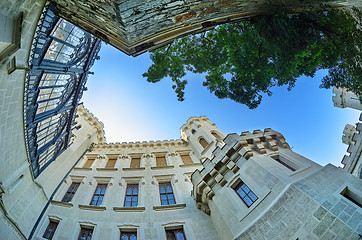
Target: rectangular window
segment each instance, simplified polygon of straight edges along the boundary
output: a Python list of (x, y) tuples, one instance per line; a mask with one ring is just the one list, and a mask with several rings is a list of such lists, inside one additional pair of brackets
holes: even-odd
[(90, 168), (95, 160), (96, 159), (88, 159), (84, 165), (83, 168)]
[(166, 239), (169, 240), (186, 240), (186, 239), (183, 229), (175, 229), (171, 230), (165, 230), (166, 232)]
[(43, 238), (48, 239), (52, 239), (58, 225), (58, 222), (57, 222), (50, 220), (50, 221), (46, 230), (44, 233)]
[(250, 207), (258, 198), (250, 189), (244, 182), (240, 181), (234, 188), (235, 191), (247, 206), (248, 207)]
[(193, 164), (193, 162), (190, 156), (188, 155), (190, 154), (185, 154), (187, 155), (181, 155), (182, 160), (184, 164)]
[(169, 205), (176, 204), (173, 192), (171, 183), (169, 182), (165, 182), (167, 183), (160, 183), (159, 185), (160, 197), (161, 201), (161, 205)]
[(81, 230), (79, 235), (78, 240), (90, 240), (92, 239), (93, 229), (91, 228), (87, 228), (81, 227)]
[(292, 171), (296, 171), (296, 169), (291, 166), (284, 160), (284, 161), (281, 160), (279, 155), (273, 155), (275, 156), (271, 156), (274, 160), (281, 164)]
[(116, 163), (117, 159), (109, 159), (106, 165), (106, 168), (114, 168), (114, 167)]
[(140, 166), (140, 164), (141, 158), (132, 158), (131, 161), (130, 168), (139, 168)]
[(340, 194), (358, 206), (362, 208), (362, 197), (358, 194), (356, 193), (358, 192), (352, 191), (347, 186)]
[(99, 206), (101, 205), (106, 191), (107, 185), (108, 184), (98, 184), (91, 201), (90, 204), (91, 205), (95, 206)]
[(158, 156), (160, 157), (156, 157), (156, 166), (167, 166), (166, 160), (165, 156)]
[(121, 240), (137, 240), (137, 231), (125, 231), (127, 232), (121, 231)]
[(125, 198), (124, 207), (137, 207), (138, 203), (138, 184), (127, 184), (126, 194)]
[(80, 184), (81, 183), (74, 183), (74, 181), (68, 189), (62, 200), (62, 202), (70, 202), (75, 194)]

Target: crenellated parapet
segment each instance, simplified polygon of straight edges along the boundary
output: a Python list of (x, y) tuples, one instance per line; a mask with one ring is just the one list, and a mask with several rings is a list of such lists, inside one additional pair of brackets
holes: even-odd
[(346, 125), (346, 127), (344, 130), (344, 135), (342, 139), (344, 143), (349, 144), (347, 151), (349, 154), (344, 156), (342, 160), (343, 168), (348, 172), (360, 178), (362, 178), (362, 154), (361, 156), (362, 148), (362, 113), (359, 118), (360, 122), (356, 124), (356, 127), (355, 127), (351, 125)]
[(192, 193), (197, 206), (201, 210), (210, 215), (210, 210), (208, 206), (208, 201), (212, 199), (216, 191), (228, 183), (239, 170), (245, 162), (255, 155), (265, 154), (269, 154), (273, 152), (277, 152), (280, 148), (287, 149), (291, 149), (282, 134), (267, 127), (264, 131), (256, 130), (252, 133), (248, 132), (244, 132), (240, 135), (236, 134), (228, 134), (221, 143), (219, 143), (213, 152), (213, 156), (211, 159), (207, 158), (203, 163), (203, 168), (201, 171), (197, 170), (192, 174), (193, 191)]
[(83, 104), (82, 104), (77, 107), (77, 113), (78, 117), (76, 120), (76, 121), (80, 119), (80, 118), (87, 122), (96, 132), (97, 136), (97, 144), (102, 144), (106, 142), (105, 134), (104, 129), (104, 124), (96, 117), (86, 108), (85, 108)]
[(348, 107), (353, 109), (360, 110), (362, 111), (362, 103), (360, 97), (351, 92), (350, 92), (343, 88), (338, 88), (334, 87), (333, 89), (333, 93), (334, 95), (332, 98), (333, 102), (335, 107), (344, 108)]
[(178, 146), (187, 146), (187, 142), (180, 140), (176, 140), (170, 139), (172, 140), (166, 140), (146, 141), (126, 142), (118, 143), (120, 142), (112, 143), (102, 143), (94, 145), (94, 149), (100, 148), (101, 149), (111, 149), (132, 148), (138, 148), (157, 147)]

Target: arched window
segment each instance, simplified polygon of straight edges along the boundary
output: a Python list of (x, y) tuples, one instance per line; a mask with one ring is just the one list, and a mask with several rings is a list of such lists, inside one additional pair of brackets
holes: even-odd
[(208, 145), (208, 143), (202, 136), (199, 140), (200, 145), (205, 149)]
[(191, 131), (192, 134), (195, 134), (196, 132), (195, 128), (194, 130), (193, 128)]
[(212, 135), (217, 139), (222, 138), (219, 134), (215, 132), (211, 132)]

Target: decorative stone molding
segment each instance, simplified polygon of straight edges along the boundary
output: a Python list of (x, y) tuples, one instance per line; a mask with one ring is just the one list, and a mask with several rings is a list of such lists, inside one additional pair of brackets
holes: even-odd
[(143, 212), (145, 211), (145, 207), (113, 207), (113, 210), (116, 212)]
[(83, 210), (87, 210), (98, 211), (102, 211), (106, 210), (106, 207), (102, 206), (85, 205), (83, 205), (79, 204), (78, 207)]
[(53, 205), (64, 207), (68, 207), (69, 208), (73, 207), (73, 204), (72, 203), (59, 201), (52, 200), (51, 203)]
[(153, 206), (153, 210), (157, 211), (172, 210), (178, 209), (182, 209), (186, 207), (186, 204), (174, 204), (170, 205), (167, 205)]

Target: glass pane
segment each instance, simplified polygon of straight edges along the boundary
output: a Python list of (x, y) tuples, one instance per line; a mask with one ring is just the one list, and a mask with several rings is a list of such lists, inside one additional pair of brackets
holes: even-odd
[(175, 204), (175, 200), (173, 199), (169, 199), (169, 204)]
[(98, 202), (98, 204), (96, 205), (100, 206), (101, 205), (103, 200), (103, 196), (100, 196)]
[(138, 198), (139, 197), (136, 196), (132, 197), (132, 201), (135, 202), (139, 201), (138, 200)]
[(162, 200), (161, 203), (161, 205), (168, 205), (167, 201), (166, 200)]
[(137, 236), (134, 234), (133, 233), (130, 237), (130, 240), (137, 240)]
[(241, 187), (247, 194), (250, 190), (244, 183)]
[(133, 195), (138, 195), (138, 187), (135, 187), (133, 190)]
[(243, 199), (247, 206), (251, 206), (252, 202), (249, 197), (245, 196), (247, 197), (243, 198)]
[(165, 189), (166, 188), (160, 187), (160, 193), (165, 193), (166, 192)]
[(126, 194), (128, 195), (132, 195), (132, 189), (131, 188), (127, 188)]
[(138, 203), (136, 202), (132, 202), (132, 207), (137, 207)]
[(182, 231), (178, 230), (179, 231), (175, 231), (175, 235), (177, 240), (184, 240), (185, 239), (184, 235)]
[(128, 197), (127, 195), (126, 200), (127, 201), (131, 202), (131, 197)]
[(126, 235), (122, 235), (121, 238), (121, 240), (128, 240), (128, 236)]
[(125, 202), (124, 206), (127, 207), (131, 207), (131, 202)]
[(167, 186), (167, 193), (172, 193), (172, 189), (171, 186)]
[(101, 192), (102, 195), (104, 195), (106, 190), (106, 188), (107, 187), (103, 186)]
[(167, 199), (166, 195), (161, 195), (161, 200), (166, 200)]
[(253, 202), (257, 200), (257, 199), (256, 195), (252, 192), (250, 191), (248, 195)]
[(242, 198), (246, 196), (245, 192), (243, 191), (239, 188), (237, 191), (237, 192)]
[(101, 192), (101, 188), (98, 186), (95, 193), (98, 194), (102, 193)]

